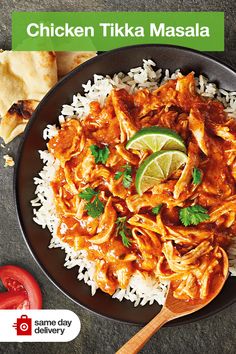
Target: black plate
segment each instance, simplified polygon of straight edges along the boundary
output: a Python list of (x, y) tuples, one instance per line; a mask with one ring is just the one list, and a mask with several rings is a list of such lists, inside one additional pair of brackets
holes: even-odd
[[(55, 124), (63, 104), (70, 104), (72, 100), (72, 95), (78, 92), (82, 93), (82, 84), (93, 78), (94, 73), (104, 75), (118, 73), (119, 71), (128, 72), (130, 68), (142, 65), (142, 59), (152, 58), (160, 68), (167, 68), (173, 71), (179, 67), (184, 74), (193, 70), (197, 75), (204, 74), (208, 76), (210, 80), (215, 82), (223, 89), (236, 91), (236, 73), (229, 67), (199, 52), (179, 47), (159, 45), (143, 45), (118, 49), (100, 55), (90, 60), (74, 70), (57, 84), (44, 98), (39, 105), (27, 127), (19, 154), (14, 181), (16, 203), (19, 220), (26, 243), (35, 259), (52, 282), (65, 294), (80, 305), (96, 313), (112, 319), (134, 324), (145, 324), (159, 312), (161, 306), (155, 305), (140, 306), (135, 308), (131, 302), (125, 300), (121, 302), (100, 291), (94, 296), (90, 296), (90, 287), (77, 280), (77, 268), (69, 270), (63, 267), (65, 253), (58, 249), (48, 249), (50, 234), (48, 230), (44, 230), (32, 221), (33, 215), (30, 200), (34, 198), (35, 185), (33, 183), (33, 179), (43, 167), (37, 150), (47, 148), (42, 137), (42, 133), (47, 124)], [(173, 321), (170, 325), (187, 323), (213, 314), (231, 304), (236, 300), (236, 278), (229, 278), (220, 295), (207, 307), (196, 313)]]

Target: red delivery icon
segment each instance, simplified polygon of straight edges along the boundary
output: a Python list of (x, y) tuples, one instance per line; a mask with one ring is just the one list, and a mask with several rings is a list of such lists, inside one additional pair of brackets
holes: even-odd
[(32, 333), (32, 320), (30, 317), (29, 319), (27, 315), (23, 315), (19, 318), (17, 318), (17, 322), (13, 324), (13, 326), (16, 330), (17, 331), (17, 335), (31, 335)]

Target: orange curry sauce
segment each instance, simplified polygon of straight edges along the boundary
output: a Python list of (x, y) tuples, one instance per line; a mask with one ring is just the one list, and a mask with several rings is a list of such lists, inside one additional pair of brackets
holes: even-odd
[[(139, 271), (144, 277), (148, 275), (161, 280), (170, 280), (175, 290), (174, 295), (181, 299), (204, 299), (209, 295), (212, 279), (223, 272), (222, 250), (229, 246), (231, 237), (235, 234), (236, 197), (235, 192), (236, 164), (236, 121), (227, 117), (222, 104), (218, 101), (202, 97), (196, 93), (193, 72), (185, 76), (168, 82), (152, 92), (147, 89), (142, 89), (131, 95), (124, 90), (112, 90), (103, 108), (96, 102), (90, 103), (90, 114), (85, 118), (80, 120), (73, 117), (62, 124), (58, 134), (49, 140), (48, 149), (60, 162), (60, 166), (52, 183), (57, 213), (61, 223), (58, 229), (58, 236), (76, 250), (86, 250), (88, 259), (95, 262), (95, 279), (100, 289), (111, 295), (119, 288), (126, 288), (134, 272)], [(136, 172), (140, 164), (152, 151), (125, 150), (126, 142), (141, 128), (150, 126), (168, 127), (178, 133), (184, 140), (187, 148), (188, 160), (186, 166), (178, 170), (169, 178), (142, 195), (137, 194), (134, 184)], [(194, 204), (200, 205), (208, 210), (210, 219), (195, 226), (184, 227), (179, 220), (179, 209)], [(87, 202), (78, 195), (88, 187), (98, 192), (100, 201), (104, 204), (104, 212), (97, 218), (90, 217), (85, 208)], [(96, 163), (90, 149), (91, 145), (109, 148), (110, 154), (105, 164)], [(121, 178), (115, 179), (115, 173), (122, 170), (126, 164), (132, 167), (132, 181), (129, 188), (125, 188)], [(128, 230), (129, 247), (125, 246), (117, 229), (117, 219), (121, 217), (126, 217), (126, 226)], [(202, 178), (200, 184), (194, 185), (192, 181), (192, 173), (195, 166), (201, 171)], [(152, 208), (162, 203), (161, 212), (157, 215), (153, 215)]]

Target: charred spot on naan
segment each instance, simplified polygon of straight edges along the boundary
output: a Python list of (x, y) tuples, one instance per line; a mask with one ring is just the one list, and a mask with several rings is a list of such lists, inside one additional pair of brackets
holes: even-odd
[(21, 100), (16, 103), (12, 105), (7, 114), (13, 116), (21, 117), (25, 120), (29, 120), (37, 106), (39, 102), (40, 101), (32, 100)]
[(0, 125), (0, 135), (3, 139), (6, 144), (10, 142), (17, 136), (21, 134), (24, 130), (29, 120), (37, 106), (39, 102), (35, 100), (22, 100), (12, 105), (7, 114), (3, 116)]

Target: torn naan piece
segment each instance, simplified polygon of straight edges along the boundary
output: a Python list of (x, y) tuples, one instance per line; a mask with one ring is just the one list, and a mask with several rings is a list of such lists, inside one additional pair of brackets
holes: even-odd
[(0, 53), (0, 74), (1, 78), (0, 85), (0, 115), (2, 118), (0, 125), (0, 135), (6, 144), (13, 140), (17, 136), (23, 132), (31, 116), (39, 102), (49, 90), (57, 81), (57, 66), (54, 52), (38, 51), (40, 52), (22, 52), (4, 51)]
[(23, 132), (31, 116), (38, 105), (39, 101), (33, 100), (23, 100), (16, 103), (12, 105), (12, 106), (4, 117), (2, 118), (0, 126), (0, 135), (3, 139), (6, 145), (7, 144)]
[(55, 53), (43, 51), (21, 52), (5, 51), (0, 54), (0, 75), (1, 79), (0, 84), (0, 116), (4, 117), (13, 104), (21, 100), (35, 100), (40, 101), (49, 90), (57, 81), (57, 67)]
[(17, 136), (23, 132), (26, 126), (28, 121), (39, 102), (43, 97), (57, 81), (60, 78), (85, 61), (95, 56), (97, 52), (21, 52), (3, 51), (0, 55), (0, 72), (1, 78), (0, 89), (0, 116), (2, 116), (2, 120), (0, 124), (0, 135), (6, 144), (13, 140)]
[(72, 52), (60, 51), (61, 52), (56, 52), (56, 57), (58, 72), (58, 77), (60, 78), (67, 74), (75, 68), (84, 62), (96, 56), (96, 52), (94, 51), (83, 51), (85, 52), (76, 51)]

